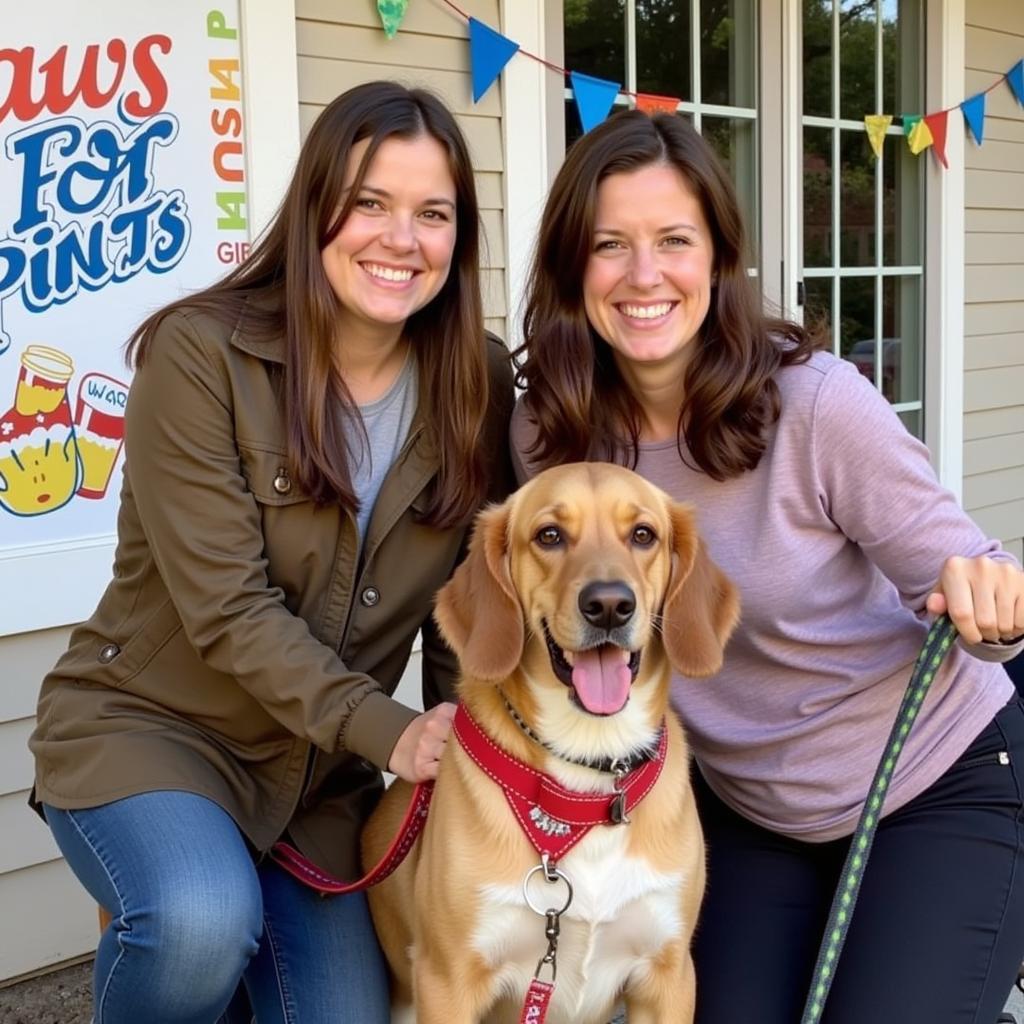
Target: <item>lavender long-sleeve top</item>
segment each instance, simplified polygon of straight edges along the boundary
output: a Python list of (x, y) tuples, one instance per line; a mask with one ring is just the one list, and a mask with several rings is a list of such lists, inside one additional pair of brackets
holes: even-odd
[[(757, 468), (729, 481), (718, 483), (681, 460), (675, 441), (642, 445), (636, 470), (676, 499), (693, 503), (708, 552), (741, 589), (742, 619), (729, 643), (722, 670), (711, 679), (673, 678), (673, 698), (704, 776), (722, 800), (757, 824), (809, 841), (826, 841), (852, 832), (927, 627), (923, 608), (947, 557), (956, 554), (1011, 559), (995, 541), (988, 540), (933, 475), (924, 445), (909, 435), (887, 402), (849, 363), (819, 352), (806, 364), (784, 368), (777, 375), (783, 410)], [(888, 813), (923, 791), (951, 765), (1012, 695), (1012, 685), (996, 659), (1005, 660), (1021, 648), (982, 644), (968, 649), (956, 645), (937, 675), (904, 748), (884, 808)], [(521, 403), (513, 417), (512, 438), (521, 480), (531, 473), (525, 453), (534, 432)]]

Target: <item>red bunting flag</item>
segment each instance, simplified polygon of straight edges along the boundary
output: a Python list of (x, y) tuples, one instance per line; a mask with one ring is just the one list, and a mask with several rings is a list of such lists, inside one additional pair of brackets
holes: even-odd
[(944, 167), (948, 169), (948, 164), (945, 151), (947, 131), (947, 124), (948, 112), (946, 110), (923, 117), (933, 138), (933, 151)]
[(654, 94), (638, 93), (636, 97), (636, 107), (640, 110), (651, 115), (661, 112), (672, 114), (677, 111), (680, 100), (674, 97)]

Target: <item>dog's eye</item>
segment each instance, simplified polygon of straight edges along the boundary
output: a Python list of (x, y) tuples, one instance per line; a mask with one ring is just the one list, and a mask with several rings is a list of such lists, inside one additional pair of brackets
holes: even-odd
[(645, 524), (641, 524), (634, 527), (632, 534), (632, 542), (638, 546), (643, 547), (648, 547), (655, 543), (657, 537), (652, 527)]
[(554, 547), (560, 545), (563, 540), (562, 533), (558, 527), (549, 525), (540, 529), (536, 535), (535, 539), (541, 546), (548, 547)]

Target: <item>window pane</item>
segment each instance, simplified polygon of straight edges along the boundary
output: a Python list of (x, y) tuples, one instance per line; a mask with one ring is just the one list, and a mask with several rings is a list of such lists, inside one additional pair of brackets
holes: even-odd
[(691, 78), (691, 61), (690, 0), (636, 0), (637, 90), (643, 92), (673, 96), (685, 100), (692, 99)]
[(876, 278), (845, 278), (840, 281), (840, 291), (839, 354), (852, 362), (864, 376), (874, 382), (875, 293)]
[(812, 278), (805, 280), (804, 324), (808, 330), (820, 337), (828, 339), (828, 347), (832, 350), (833, 325), (834, 319), (832, 311), (832, 278)]
[(804, 128), (803, 200), (804, 208), (804, 266), (818, 267), (832, 265), (832, 130), (821, 128)]
[(701, 0), (701, 94), (703, 103), (745, 107), (755, 107), (755, 79), (758, 65), (757, 57), (755, 5), (747, 0)]
[(624, 84), (626, 80), (625, 39), (625, 0), (564, 0), (564, 47), (566, 67), (572, 70)]
[(908, 410), (899, 412), (898, 416), (910, 433), (919, 438), (923, 438), (923, 433), (922, 410)]
[(832, 0), (803, 0), (803, 111), (805, 115), (827, 117), (832, 115)]
[(922, 257), (923, 218), (921, 211), (924, 190), (925, 154), (914, 157), (902, 135), (886, 136), (883, 151), (883, 261), (886, 266), (911, 266), (920, 264)]
[(728, 169), (735, 186), (747, 236), (748, 251), (746, 261), (747, 266), (757, 266), (759, 247), (759, 226), (757, 196), (756, 122), (750, 119), (722, 118), (705, 115), (702, 120), (702, 134)]
[(840, 130), (840, 262), (842, 266), (873, 266), (876, 260), (875, 157), (863, 131)]
[(876, 62), (877, 48), (875, 0), (840, 0), (840, 117), (862, 121), (865, 114), (877, 113), (876, 82)]
[(894, 403), (918, 401), (922, 399), (921, 318), (921, 296), (920, 279), (916, 277), (888, 277), (883, 279), (883, 330), (881, 358), (882, 378), (882, 392), (888, 400)]

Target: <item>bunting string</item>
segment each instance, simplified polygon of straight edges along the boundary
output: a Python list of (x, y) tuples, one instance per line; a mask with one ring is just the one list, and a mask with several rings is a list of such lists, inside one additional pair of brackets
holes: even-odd
[[(629, 97), (638, 108), (649, 113), (676, 111), (682, 101), (677, 97), (626, 90), (621, 84), (568, 69), (520, 47), (517, 43), (470, 15), (453, 0), (440, 0), (468, 23), (473, 101), (479, 102), (514, 55), (521, 54), (569, 80), (584, 132), (604, 121), (619, 95)], [(894, 128), (901, 129), (911, 153), (918, 155), (929, 147), (943, 167), (948, 168), (946, 145), (949, 115), (958, 108), (976, 144), (983, 144), (986, 96), (1005, 81), (1019, 104), (1024, 108), (1024, 62), (1023, 58), (986, 88), (953, 106), (925, 114), (871, 114), (863, 116), (866, 137), (876, 158), (881, 158), (885, 139)], [(389, 39), (394, 35), (408, 4), (408, 0), (377, 0), (382, 20)]]

